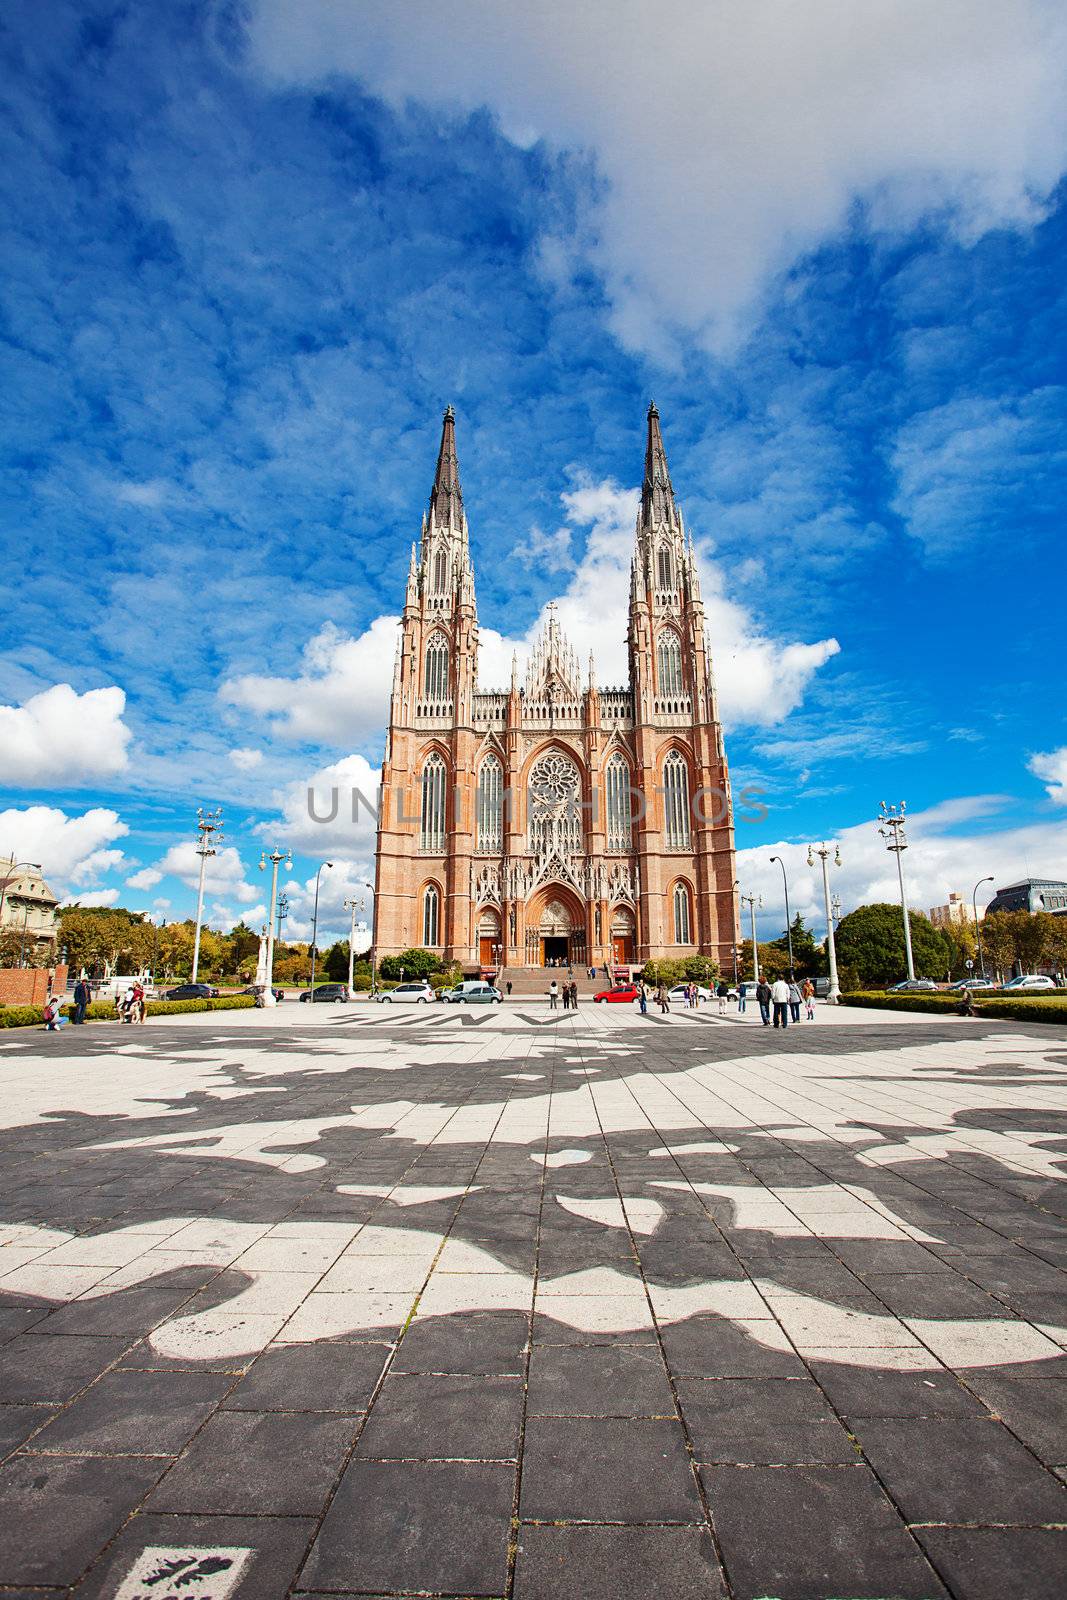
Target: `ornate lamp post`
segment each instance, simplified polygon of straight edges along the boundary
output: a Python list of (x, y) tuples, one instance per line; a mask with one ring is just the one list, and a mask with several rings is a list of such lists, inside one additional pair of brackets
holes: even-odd
[(366, 902), (365, 895), (360, 895), (359, 897), (344, 901), (344, 907), (351, 910), (349, 949), (348, 986), (350, 998), (353, 992), (354, 974), (354, 940), (357, 911), (364, 911)]
[[(825, 910), (827, 925), (827, 938), (830, 975), (830, 982), (827, 997), (827, 1004), (837, 1004), (840, 997), (836, 952), (834, 925), (829, 886), (828, 863), (831, 849), (824, 843), (819, 846), (809, 845), (807, 860), (809, 867), (813, 866), (817, 855), (821, 860)], [(834, 867), (840, 867), (841, 859), (839, 846), (834, 849)]]
[(790, 981), (794, 976), (794, 964), (791, 931), (790, 905), (788, 891), (788, 884), (785, 864), (780, 857), (772, 856), (769, 860), (773, 862), (777, 861), (782, 871), (785, 896), (785, 902), (787, 925), (787, 938), (789, 962), (789, 969)]
[(326, 861), (320, 864), (316, 876), (315, 897), (314, 901), (311, 976), (309, 1003), (314, 1004), (314, 994), (317, 948), (317, 923), (321, 872), (326, 868), (332, 869), (334, 863)]
[(292, 855), (291, 850), (285, 853), (278, 851), (276, 847), (270, 853), (262, 852), (259, 868), (263, 872), (269, 859), (272, 865), (271, 887), (267, 921), (267, 986), (262, 998), (264, 1006), (270, 1007), (276, 1004), (273, 988), (273, 967), (275, 936), (275, 909), (277, 902), (277, 885), (279, 865), (284, 861), (286, 868), (292, 869)]
[(979, 880), (974, 887), (972, 895), (972, 906), (974, 918), (979, 966), (981, 977), (985, 979), (984, 955), (982, 949), (981, 934), (976, 901), (977, 889), (985, 882), (995, 882), (993, 874)]
[(208, 857), (216, 854), (224, 840), (221, 806), (212, 811), (206, 811), (200, 806), (197, 811), (197, 836), (196, 853), (200, 859), (197, 910), (191, 982), (197, 982), (202, 925), (206, 862)]
[(910, 921), (902, 859), (904, 851), (908, 846), (905, 830), (906, 805), (903, 801), (897, 806), (888, 807), (883, 800), (880, 804), (879, 832), (885, 842), (887, 850), (896, 855), (903, 919), (908, 980), (915, 981), (915, 972), (911, 938)]
[[(753, 949), (754, 983), (758, 985), (760, 978), (755, 913), (757, 907), (762, 908), (762, 896), (746, 895), (742, 893), (739, 897), (742, 904), (747, 904), (750, 910), (751, 938)], [(738, 882), (734, 887), (740, 887)]]

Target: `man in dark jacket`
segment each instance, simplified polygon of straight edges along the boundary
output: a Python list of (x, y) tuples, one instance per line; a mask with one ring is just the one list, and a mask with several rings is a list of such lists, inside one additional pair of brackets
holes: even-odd
[(763, 1026), (769, 1026), (772, 997), (770, 986), (762, 976), (755, 990), (756, 997), (759, 1007)]
[(80, 977), (74, 987), (73, 994), (75, 1008), (73, 1020), (75, 1024), (83, 1024), (91, 997), (88, 981)]

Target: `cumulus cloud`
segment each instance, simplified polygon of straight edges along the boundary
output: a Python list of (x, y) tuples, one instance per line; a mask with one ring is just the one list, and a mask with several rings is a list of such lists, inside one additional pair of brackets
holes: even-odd
[(1035, 754), (1028, 762), (1028, 769), (1046, 785), (1048, 795), (1053, 802), (1060, 805), (1067, 805), (1067, 746), (1050, 752)]
[[(338, 857), (331, 868), (324, 869), (319, 880), (319, 898), (317, 944), (320, 949), (340, 938), (347, 939), (351, 925), (351, 910), (345, 906), (345, 901), (356, 901), (358, 921), (372, 921), (373, 892), (365, 882), (373, 876), (368, 867), (360, 862), (343, 861)], [(308, 941), (312, 938), (315, 897), (315, 874), (303, 879), (291, 878), (283, 885), (290, 911), (283, 925), (283, 938), (295, 941)]]
[(161, 881), (163, 874), (157, 869), (150, 867), (144, 867), (125, 879), (126, 887), (138, 890), (147, 890), (153, 888)]
[(937, 212), (965, 239), (997, 226), (1026, 226), (1039, 216), (1067, 161), (1067, 14), (1055, 1), (917, 0), (816, 0), (792, 7), (775, 0), (665, 0), (654, 8), (634, 0), (538, 0), (516, 7), (489, 0), (411, 0), (404, 6), (356, 7), (344, 0), (257, 0), (251, 23), (252, 56), (262, 71), (285, 82), (314, 82), (348, 71), (395, 105), (414, 97), (449, 114), (487, 105), (496, 112), (506, 135), (523, 148), (542, 138), (557, 148), (593, 154), (602, 181), (588, 185), (584, 212), (566, 236), (541, 241), (542, 268), (560, 277), (589, 260), (605, 277), (616, 332), (634, 346), (660, 351), (681, 327), (712, 348), (723, 348), (742, 330), (771, 278), (843, 224), (856, 198), (865, 201), (875, 226), (895, 229)]
[(309, 743), (361, 745), (381, 733), (391, 686), (399, 617), (381, 615), (359, 637), (346, 636), (332, 624), (325, 625), (311, 640), (305, 649), (303, 670), (296, 679), (248, 674), (223, 683), (220, 693), (224, 701), (268, 718), (272, 735)]
[(71, 786), (122, 772), (128, 765), (128, 744), (132, 734), (122, 720), (126, 701), (124, 690), (115, 686), (78, 693), (69, 684), (61, 683), (30, 697), (20, 706), (0, 706), (0, 783), (17, 787), (34, 785)]
[[(207, 858), (205, 876), (205, 893), (217, 895), (223, 894), (243, 905), (252, 905), (262, 891), (245, 880), (245, 870), (238, 850), (232, 846), (223, 846), (215, 855)], [(156, 865), (157, 882), (164, 876), (173, 876), (190, 888), (196, 889), (199, 883), (200, 861), (194, 842), (190, 840), (172, 846)], [(153, 887), (151, 883), (141, 887)]]
[(242, 771), (250, 771), (260, 766), (265, 758), (262, 750), (251, 748), (239, 748), (232, 749), (229, 753), (229, 758), (232, 764)]
[(75, 897), (79, 905), (86, 908), (97, 907), (108, 907), (114, 905), (119, 897), (119, 891), (113, 887), (79, 894)]
[(74, 885), (94, 886), (109, 872), (121, 866), (125, 859), (124, 852), (120, 849), (102, 849), (93, 851), (76, 865), (69, 874), (69, 881)]
[[(1009, 884), (1031, 875), (1061, 877), (1067, 853), (1067, 822), (966, 831), (961, 825), (991, 817), (1003, 802), (999, 796), (972, 796), (951, 800), (908, 818), (909, 847), (903, 857), (911, 909), (922, 911), (946, 903), (950, 890), (962, 894), (969, 905), (976, 880), (992, 873), (995, 885), (984, 884), (978, 894), (979, 909), (990, 900), (995, 886)], [(738, 850), (738, 873), (744, 893), (762, 894), (763, 910), (760, 914), (760, 937), (775, 937), (785, 926), (781, 868), (769, 858), (778, 854), (785, 862), (789, 885), (790, 909), (823, 934), (825, 926), (820, 862), (810, 869), (806, 864), (807, 842), (781, 841)], [(899, 903), (899, 889), (895, 859), (888, 853), (873, 820), (847, 828), (837, 836), (842, 856), (841, 869), (831, 868), (831, 889), (840, 895), (845, 913), (858, 905), (878, 901)], [(738, 827), (738, 844), (743, 846), (743, 827)]]
[(21, 809), (11, 808), (0, 813), (0, 836), (4, 850), (12, 852), (17, 860), (39, 863), (47, 881), (61, 894), (71, 884), (92, 880), (103, 859), (113, 857), (112, 866), (121, 858), (121, 852), (110, 849), (114, 841), (127, 835), (130, 830), (113, 809), (93, 808), (75, 817), (60, 809), (40, 804)]
[(281, 790), (274, 796), (281, 820), (260, 823), (256, 830), (265, 841), (278, 841), (302, 855), (321, 860), (334, 857), (358, 862), (374, 858), (380, 768), (374, 767), (361, 755), (354, 754), (328, 765)]

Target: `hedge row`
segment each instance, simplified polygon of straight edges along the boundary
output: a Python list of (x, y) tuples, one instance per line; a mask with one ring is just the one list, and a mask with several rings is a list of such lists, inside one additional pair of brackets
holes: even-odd
[[(242, 995), (212, 999), (191, 999), (176, 1001), (148, 1001), (147, 1016), (165, 1016), (179, 1013), (254, 1008), (255, 997)], [(31, 1026), (44, 1027), (43, 1007), (31, 1006), (0, 1006), (0, 1028)], [(86, 1019), (92, 1021), (116, 1021), (119, 1013), (112, 1002), (94, 1002), (87, 1008)], [(74, 1007), (68, 1004), (61, 1009), (68, 1018), (72, 1017)]]
[[(1021, 998), (981, 995), (975, 996), (974, 1003), (978, 1015), (999, 1019), (1067, 1024), (1067, 998), (1061, 991), (1046, 998), (1032, 997)], [(951, 1015), (957, 1013), (961, 997), (944, 993), (916, 993), (904, 995), (890, 995), (874, 992), (855, 992), (841, 995), (841, 1004), (860, 1007)]]

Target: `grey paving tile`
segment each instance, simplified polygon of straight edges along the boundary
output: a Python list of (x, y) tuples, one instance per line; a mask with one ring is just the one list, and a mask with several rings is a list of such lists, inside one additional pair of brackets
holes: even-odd
[(772, 1596), (790, 1600), (826, 1600), (830, 1596), (869, 1600), (947, 1600), (947, 1593), (867, 1467), (762, 1467), (712, 1466), (699, 1469), (735, 1600), (758, 1600)]
[(517, 1456), (523, 1401), (522, 1383), (518, 1377), (389, 1374), (359, 1439), (359, 1458), (426, 1460), (436, 1459), (511, 1460)]
[(104, 1375), (34, 1438), (29, 1448), (36, 1452), (88, 1455), (177, 1455), (205, 1419), (216, 1409), (232, 1380), (225, 1376), (193, 1372), (146, 1372), (117, 1370)]
[(1039, 1523), (1067, 1521), (1067, 1488), (1042, 1468), (1004, 1426), (991, 1419), (851, 1419), (851, 1425), (864, 1452), (909, 1522)]
[(398, 1347), (394, 1364), (395, 1371), (499, 1375), (519, 1375), (524, 1371), (530, 1321), (522, 1314), (482, 1312), (460, 1317), (415, 1319), (405, 1331)]
[(679, 1399), (696, 1461), (755, 1465), (780, 1464), (850, 1464), (859, 1459), (852, 1440), (827, 1403), (818, 1385), (809, 1379), (733, 1379), (711, 1380), (684, 1378), (678, 1384)]
[(117, 1531), (157, 1478), (163, 1465), (158, 1460), (122, 1458), (107, 1461), (15, 1455), (0, 1470), (0, 1501), (5, 1509), (0, 1521), (0, 1583), (71, 1585)]
[(356, 1460), (347, 1469), (300, 1578), (313, 1589), (400, 1593), (421, 1592), (486, 1596), (503, 1594), (507, 1583), (508, 1545), (516, 1469), (509, 1466), (464, 1462), (430, 1463), (384, 1463)]
[(301, 1564), (316, 1523), (310, 1520), (296, 1518), (160, 1515), (139, 1512), (124, 1528), (74, 1591), (78, 1600), (113, 1600), (116, 1590), (143, 1551), (150, 1548), (241, 1549), (251, 1551), (251, 1561), (228, 1600), (284, 1600)]
[(118, 1337), (76, 1336), (55, 1336), (30, 1332), (15, 1337), (0, 1349), (0, 1403), (35, 1402), (65, 1402), (108, 1367), (125, 1350), (128, 1340)]
[(74, 1301), (55, 1310), (45, 1325), (38, 1324), (37, 1331), (49, 1334), (96, 1334), (121, 1336), (128, 1342), (149, 1332), (176, 1310), (192, 1290), (172, 1286), (131, 1289), (118, 1293), (89, 1300)]
[(1000, 1416), (1014, 1434), (1047, 1464), (1053, 1464), (1067, 1458), (1067, 1378), (1013, 1377), (1009, 1371), (995, 1374), (982, 1373), (971, 1375), (973, 1386), (992, 1411)]
[(968, 1600), (1062, 1600), (1067, 1562), (1067, 1530), (1004, 1528), (963, 1528), (927, 1527), (916, 1529), (916, 1537), (955, 1595)]
[(29, 1435), (47, 1424), (56, 1413), (53, 1408), (47, 1405), (16, 1404), (0, 1406), (0, 1456), (5, 1456), (24, 1442)]
[(673, 1377), (692, 1376), (713, 1378), (726, 1377), (806, 1377), (806, 1368), (798, 1355), (791, 1349), (770, 1348), (723, 1318), (697, 1315), (682, 1322), (661, 1326), (661, 1337), (668, 1367)]
[(524, 1437), (520, 1513), (524, 1520), (579, 1520), (642, 1523), (698, 1520), (701, 1510), (680, 1423), (668, 1420), (557, 1418), (528, 1417)]
[(320, 1514), (358, 1431), (360, 1419), (303, 1413), (219, 1412), (208, 1420), (191, 1445), (159, 1485), (146, 1508), (154, 1513), (165, 1512), (292, 1516)]
[(705, 1529), (583, 1526), (552, 1527), (523, 1525), (519, 1528), (514, 1600), (559, 1600), (566, 1595), (587, 1600), (617, 1600), (626, 1595), (652, 1600), (724, 1600), (726, 1592), (711, 1537)]
[(532, 1350), (528, 1378), (528, 1412), (541, 1415), (625, 1417), (675, 1417), (676, 1409), (660, 1352), (655, 1343), (641, 1346), (615, 1345), (586, 1346), (538, 1345)]
[(365, 1410), (392, 1352), (392, 1346), (368, 1341), (337, 1344), (329, 1343), (270, 1347), (259, 1356), (225, 1399), (225, 1409), (260, 1411), (299, 1411), (353, 1413)]
[(873, 1369), (817, 1360), (810, 1363), (812, 1372), (834, 1408), (844, 1416), (901, 1417), (984, 1416), (985, 1408), (956, 1375), (942, 1368), (915, 1372)]

